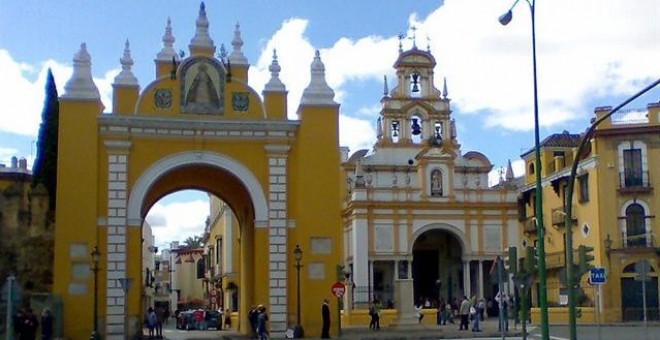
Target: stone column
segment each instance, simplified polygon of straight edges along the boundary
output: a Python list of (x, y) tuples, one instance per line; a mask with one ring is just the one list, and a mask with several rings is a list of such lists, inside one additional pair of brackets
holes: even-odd
[(471, 289), (470, 266), (470, 262), (471, 261), (467, 260), (463, 262), (463, 268), (464, 266), (463, 273), (464, 273), (463, 278), (464, 282), (463, 287), (464, 285), (464, 290), (463, 294), (469, 298), (470, 298), (471, 293)]
[[(398, 273), (394, 283), (395, 287), (395, 301), (398, 312), (398, 317), (397, 324), (405, 325), (408, 324), (417, 324), (418, 320), (414, 316), (414, 311), (413, 307), (414, 303), (414, 295), (413, 293), (414, 287), (410, 269), (412, 264), (407, 260), (396, 261), (395, 266), (398, 268), (394, 270)], [(405, 266), (405, 268), (400, 268), (399, 266)]]
[(483, 260), (478, 260), (478, 278), (477, 283), (478, 297), (479, 299), (484, 298), (484, 287), (483, 266)]

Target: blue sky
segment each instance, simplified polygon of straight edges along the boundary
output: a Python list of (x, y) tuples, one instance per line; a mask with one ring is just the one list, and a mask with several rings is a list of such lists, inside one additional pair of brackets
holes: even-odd
[[(444, 1), (378, 0), (357, 1), (261, 0), (206, 1), (211, 36), (218, 48), (222, 42), (230, 51), (235, 23), (240, 22), (245, 54), (251, 63), (250, 82), (259, 93), (269, 76), (267, 69), (273, 48), (277, 48), (283, 81), (289, 91), (290, 112), (295, 112), (302, 91), (309, 81), (309, 69), (314, 49), (319, 49), (326, 68), (326, 77), (341, 104), (340, 133), (341, 143), (353, 151), (373, 145), (384, 74), (392, 80), (399, 34), (412, 35), (411, 27), (416, 26), (416, 43), (421, 48), (430, 47), (438, 62), (435, 72), (437, 82), (446, 77), (463, 152), (474, 150), (484, 153), (496, 167), (504, 166), (508, 159), (516, 161), (521, 153), (533, 145), (531, 41), (531, 24), (527, 4), (522, 0), (513, 11), (514, 20), (507, 26), (501, 26), (496, 19), (514, 2), (509, 0), (448, 0)], [(167, 18), (171, 17), (176, 50), (185, 50), (193, 34), (199, 6), (199, 1), (129, 0), (100, 1), (66, 0), (54, 1), (23, 0), (0, 3), (0, 163), (8, 164), (11, 156), (26, 157), (31, 163), (42, 107), (45, 70), (52, 67), (60, 94), (71, 73), (71, 59), (81, 43), (86, 42), (92, 58), (92, 71), (107, 107), (110, 111), (111, 82), (118, 72), (125, 39), (129, 39), (135, 64), (133, 70), (143, 89), (154, 77), (153, 59), (163, 45), (161, 41)], [(541, 137), (564, 130), (576, 133), (585, 130), (596, 106), (616, 105), (660, 76), (660, 8), (656, 0), (555, 0), (536, 3), (536, 20)], [(203, 193), (184, 193), (161, 200), (150, 213), (158, 243), (198, 231), (208, 213)], [(660, 99), (660, 90), (656, 89), (628, 107), (641, 108)], [(183, 220), (174, 217), (179, 211), (197, 211)], [(404, 49), (410, 48), (412, 41), (404, 38)]]

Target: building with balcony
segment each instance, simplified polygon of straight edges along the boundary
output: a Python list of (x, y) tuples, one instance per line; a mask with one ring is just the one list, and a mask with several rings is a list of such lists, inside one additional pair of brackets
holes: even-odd
[[(635, 269), (642, 260), (648, 260), (650, 267), (646, 289), (646, 299), (649, 319), (658, 319), (658, 252), (656, 235), (660, 232), (657, 216), (660, 206), (660, 195), (655, 187), (660, 174), (660, 103), (650, 103), (645, 110), (631, 110), (615, 114), (598, 125), (579, 163), (572, 201), (572, 211), (574, 262), (578, 262), (577, 249), (582, 245), (595, 248), (593, 266), (605, 268), (608, 280), (602, 287), (600, 297), (601, 313), (606, 321), (629, 321), (642, 319), (642, 284)], [(541, 144), (543, 218), (545, 229), (545, 242), (549, 306), (559, 307), (555, 314), (550, 313), (551, 321), (566, 322), (567, 292), (563, 278), (565, 271), (566, 216), (565, 212), (566, 192), (571, 166), (576, 154), (582, 135), (565, 132), (548, 136)], [(520, 246), (536, 246), (535, 184), (534, 149), (521, 155), (526, 164), (525, 184), (519, 194), (519, 207), (522, 236)], [(587, 272), (580, 279), (577, 303), (588, 311), (596, 305), (594, 287), (589, 284), (589, 276)], [(607, 114), (612, 107), (597, 107), (593, 122)], [(533, 306), (538, 306), (538, 286), (532, 286)], [(592, 322), (593, 314), (584, 315), (578, 322)]]

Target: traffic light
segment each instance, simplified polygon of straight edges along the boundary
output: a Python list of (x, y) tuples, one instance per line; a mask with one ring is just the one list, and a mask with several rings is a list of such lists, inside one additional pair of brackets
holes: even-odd
[(528, 247), (530, 246), (526, 247), (526, 255), (524, 260), (524, 264), (526, 272), (530, 274), (535, 273), (537, 269), (537, 264), (536, 251), (534, 247)]
[(594, 251), (594, 247), (586, 246), (581, 244), (578, 249), (579, 261), (578, 266), (579, 264), (579, 270), (580, 274), (584, 274), (594, 267), (591, 263), (595, 258), (592, 252)]
[(508, 272), (513, 274), (517, 273), (517, 265), (518, 261), (517, 252), (517, 247), (509, 247), (505, 249), (504, 262), (504, 267)]

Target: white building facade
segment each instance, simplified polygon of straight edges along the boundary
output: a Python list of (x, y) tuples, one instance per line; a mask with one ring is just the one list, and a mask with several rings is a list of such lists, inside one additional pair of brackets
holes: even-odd
[(377, 139), (372, 150), (361, 150), (344, 159), (343, 167), (348, 183), (348, 193), (344, 202), (344, 253), (346, 266), (353, 282), (353, 291), (349, 292), (354, 308), (363, 308), (372, 300), (397, 309), (401, 320), (412, 317), (414, 303), (420, 300), (446, 301), (473, 295), (479, 298), (492, 298), (497, 292), (496, 284), (487, 277), (495, 258), (503, 253), (505, 248), (519, 244), (518, 218), (514, 180), (510, 167), (498, 186), (488, 188), (488, 173), (494, 168), (487, 157), (476, 151), (463, 153), (457, 138), (456, 127), (451, 112), (446, 83), (441, 91), (434, 86), (434, 69), (437, 63), (431, 53), (415, 48), (404, 52), (401, 48), (396, 64), (396, 85), (390, 92), (386, 79), (377, 128)]

